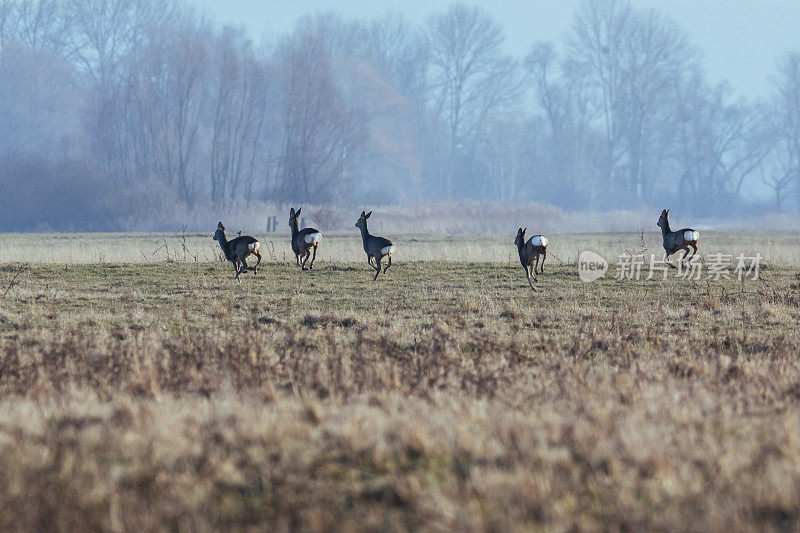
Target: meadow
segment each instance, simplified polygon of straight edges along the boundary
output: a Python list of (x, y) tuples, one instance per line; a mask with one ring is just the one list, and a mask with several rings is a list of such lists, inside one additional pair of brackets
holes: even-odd
[(257, 235), (270, 250), (257, 276), (247, 271), (237, 283), (209, 235), (0, 235), (0, 530), (195, 530), (268, 528), (272, 530), (400, 530), (794, 529), (800, 527), (800, 240), (798, 233), (703, 232), (700, 253), (762, 254), (760, 279), (616, 280), (612, 274), (590, 284), (579, 281), (575, 261), (581, 250), (595, 250), (612, 262), (619, 253), (661, 254), (658, 233), (551, 235), (551, 254), (534, 293), (528, 287), (509, 236), (391, 236), (398, 248), (392, 268), (374, 284), (355, 232), (325, 235), (314, 271), (298, 270), (283, 235)]

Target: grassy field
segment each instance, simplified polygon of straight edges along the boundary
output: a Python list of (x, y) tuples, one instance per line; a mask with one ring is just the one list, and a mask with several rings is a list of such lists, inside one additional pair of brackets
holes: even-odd
[[(0, 263), (18, 262), (84, 264), (99, 263), (162, 263), (166, 261), (210, 262), (221, 259), (220, 247), (212, 238), (213, 233), (163, 234), (119, 234), (0, 234)], [(458, 235), (450, 236), (379, 233), (393, 240), (397, 247), (394, 257), (396, 261), (436, 261), (518, 263), (517, 251), (513, 244), (516, 228), (511, 228), (509, 235)], [(719, 253), (736, 255), (743, 253), (749, 256), (759, 252), (767, 263), (786, 265), (800, 265), (800, 232), (724, 232), (702, 230), (701, 235), (701, 252), (707, 255)], [(633, 232), (590, 234), (548, 234), (550, 262), (574, 263), (582, 250), (591, 250), (601, 254), (611, 262), (621, 253), (634, 253), (644, 250), (647, 254), (654, 253), (660, 258), (663, 253), (660, 233), (654, 231), (642, 233)], [(358, 229), (349, 232), (324, 233), (318, 259), (319, 263), (365, 262)], [(278, 262), (294, 260), (286, 234), (254, 234), (261, 241), (263, 257)]]
[[(352, 236), (331, 236), (313, 272), (303, 272), (282, 258), (286, 243), (275, 241), (275, 260), (235, 282), (231, 265), (194, 253), (210, 236), (192, 236), (186, 262), (170, 243), (170, 258), (156, 254), (123, 262), (126, 241), (156, 248), (158, 236), (0, 236), (0, 308), (0, 530), (198, 530), (264, 527), (274, 530), (375, 529), (388, 530), (777, 529), (800, 528), (800, 284), (797, 234), (704, 233), (700, 251), (765, 255), (760, 280), (617, 281), (612, 276), (589, 284), (579, 281), (574, 260), (581, 249), (597, 250), (610, 260), (623, 250), (659, 253), (655, 234), (551, 237), (553, 254), (534, 294), (527, 286), (510, 237), (398, 238), (397, 262), (375, 284)], [(81, 240), (106, 256), (70, 252), (69, 240)], [(39, 251), (38, 262), (17, 263), (20, 246)]]

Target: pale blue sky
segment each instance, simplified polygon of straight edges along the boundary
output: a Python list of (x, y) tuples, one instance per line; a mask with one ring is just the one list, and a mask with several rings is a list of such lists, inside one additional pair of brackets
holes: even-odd
[[(769, 78), (774, 70), (777, 59), (788, 50), (800, 50), (800, 0), (633, 0), (636, 7), (655, 7), (667, 13), (685, 29), (704, 54), (706, 66), (712, 81), (728, 80), (732, 88), (741, 96), (756, 97), (765, 95), (769, 89)], [(279, 34), (290, 29), (297, 17), (317, 11), (334, 11), (348, 17), (378, 17), (392, 10), (404, 13), (411, 21), (420, 22), (433, 12), (444, 10), (452, 0), (407, 0), (401, 3), (385, 0), (292, 0), (285, 1), (261, 0), (188, 0), (192, 4), (221, 22), (244, 26), (257, 38), (265, 32)], [(492, 14), (505, 30), (508, 51), (521, 58), (533, 42), (544, 40), (558, 41), (568, 27), (579, 0), (495, 0), (468, 3), (482, 6)]]

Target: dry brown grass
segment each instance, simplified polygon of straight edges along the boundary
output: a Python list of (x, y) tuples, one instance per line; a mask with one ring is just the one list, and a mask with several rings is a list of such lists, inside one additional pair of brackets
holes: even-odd
[[(374, 285), (366, 265), (329, 263), (310, 273), (282, 263), (270, 263), (256, 278), (246, 273), (241, 284), (231, 281), (232, 268), (221, 263), (30, 265), (0, 304), (0, 529), (196, 530), (265, 527), (278, 530), (365, 529), (527, 530), (532, 529), (779, 529), (800, 527), (800, 333), (800, 281), (795, 267), (768, 264), (758, 282), (579, 282), (573, 266), (550, 266), (533, 295), (518, 265), (442, 262), (399, 262)], [(0, 286), (18, 269), (0, 264)]]

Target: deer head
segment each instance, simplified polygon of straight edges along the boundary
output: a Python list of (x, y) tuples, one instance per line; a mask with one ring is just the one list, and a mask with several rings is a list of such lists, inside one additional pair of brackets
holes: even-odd
[(224, 241), (225, 233), (225, 228), (221, 221), (218, 224), (218, 226), (213, 238), (213, 240), (222, 241)]
[(657, 223), (657, 226), (664, 228), (668, 222), (669, 210), (664, 209), (666, 210), (662, 210), (660, 217)]
[(366, 229), (366, 223), (367, 219), (371, 216), (372, 212), (366, 213), (363, 210), (358, 221), (356, 222), (355, 227), (356, 227), (360, 229)]
[(299, 230), (299, 220), (302, 207), (295, 211), (293, 207), (291, 209), (290, 207), (289, 222), (290, 227), (293, 231)]
[(525, 233), (527, 230), (527, 228), (524, 229), (519, 227), (517, 235), (515, 239), (514, 244), (518, 246), (523, 246), (525, 242)]

